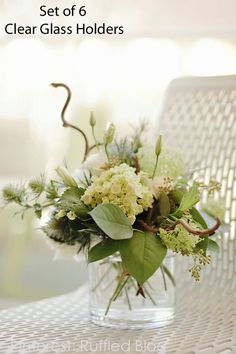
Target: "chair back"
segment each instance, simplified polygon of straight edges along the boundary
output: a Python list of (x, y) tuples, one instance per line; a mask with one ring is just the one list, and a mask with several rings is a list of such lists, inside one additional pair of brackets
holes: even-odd
[[(218, 277), (222, 285), (225, 286), (225, 280), (230, 278), (230, 283), (235, 286), (235, 281), (233, 276), (236, 272), (236, 257), (233, 256), (236, 251), (236, 240), (235, 236), (236, 230), (236, 76), (221, 76), (217, 77), (191, 77), (175, 79), (170, 84), (167, 90), (159, 123), (159, 130), (163, 135), (167, 144), (180, 148), (184, 155), (187, 165), (191, 169), (196, 169), (195, 175), (199, 177), (203, 182), (208, 182), (211, 177), (222, 183), (222, 189), (220, 193), (217, 197), (225, 199), (226, 205), (226, 212), (225, 221), (231, 225), (230, 232), (224, 233), (221, 238), (221, 251), (216, 260), (212, 263), (210, 277), (213, 284)], [(222, 277), (223, 272), (225, 276)]]

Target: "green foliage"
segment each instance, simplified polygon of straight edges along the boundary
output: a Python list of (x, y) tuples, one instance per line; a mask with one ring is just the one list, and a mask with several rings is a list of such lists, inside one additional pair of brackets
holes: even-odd
[(161, 239), (168, 249), (171, 249), (173, 252), (180, 253), (183, 255), (189, 255), (194, 252), (198, 243), (200, 239), (199, 236), (194, 235), (190, 233), (181, 225), (176, 225), (174, 229), (175, 230), (168, 230), (161, 228), (160, 229), (160, 235)]
[(93, 219), (100, 229), (112, 239), (117, 240), (128, 239), (132, 237), (133, 233), (132, 225), (129, 220), (123, 212), (118, 206), (111, 204), (101, 204), (91, 211), (89, 213)]
[(36, 203), (33, 205), (34, 211), (36, 215), (39, 219), (42, 217), (42, 207), (40, 203)]
[(56, 182), (51, 180), (46, 186), (45, 188), (46, 196), (47, 199), (53, 201), (58, 198), (59, 198), (58, 187), (56, 183)]
[(60, 201), (60, 205), (61, 209), (68, 211), (73, 211), (78, 216), (82, 217), (86, 217), (87, 216), (89, 211), (88, 207), (84, 205), (85, 204), (81, 201), (81, 197), (84, 193), (84, 189), (76, 187), (69, 187), (62, 195)]
[(170, 196), (176, 204), (180, 205), (180, 204), (185, 192), (183, 189), (174, 189), (174, 190), (170, 192)]
[(208, 250), (210, 250), (210, 251), (218, 253), (220, 250), (220, 248), (218, 244), (214, 240), (210, 239), (209, 238)]
[[(192, 216), (195, 222), (201, 225), (203, 229), (207, 229), (208, 226), (207, 225), (204, 219), (197, 209), (193, 207), (193, 208), (190, 209), (190, 213)], [(205, 255), (208, 247), (209, 242), (209, 238), (208, 236), (204, 236), (203, 238), (202, 236), (202, 241), (199, 242), (196, 247), (197, 250), (202, 249), (204, 255)]]
[(166, 255), (167, 249), (163, 244), (158, 236), (152, 233), (146, 232), (134, 231), (133, 237), (130, 239), (121, 241), (120, 251), (123, 264), (126, 271), (128, 272), (142, 285), (153, 275), (160, 266), (162, 262)]
[(200, 199), (199, 194), (199, 189), (196, 183), (194, 183), (193, 186), (188, 189), (183, 196), (179, 208), (179, 210), (183, 212), (189, 209), (190, 209), (199, 202)]
[(96, 245), (92, 248), (90, 250), (88, 254), (88, 262), (90, 263), (95, 262), (99, 260), (103, 259), (111, 255), (112, 255), (119, 250), (120, 243), (117, 241), (110, 239), (106, 239)]

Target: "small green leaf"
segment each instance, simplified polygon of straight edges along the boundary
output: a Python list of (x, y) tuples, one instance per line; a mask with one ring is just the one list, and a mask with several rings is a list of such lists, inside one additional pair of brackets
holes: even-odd
[(81, 196), (83, 195), (84, 191), (84, 189), (76, 187), (71, 187), (65, 191), (61, 197), (61, 201), (60, 205), (63, 210), (69, 211), (73, 211), (79, 216), (83, 217), (88, 215), (89, 210), (84, 204), (81, 200)]
[(89, 213), (99, 228), (111, 238), (115, 240), (130, 239), (133, 235), (133, 231), (132, 226), (129, 220), (123, 212), (118, 206), (111, 204), (102, 204), (99, 205)]
[(167, 194), (162, 192), (160, 196), (160, 201), (159, 199), (160, 207), (160, 212), (161, 216), (168, 216), (170, 213), (170, 202), (168, 197)]
[(34, 211), (38, 219), (39, 217), (39, 220), (42, 216), (42, 208), (41, 204), (37, 203), (35, 203), (33, 207), (34, 207)]
[(135, 231), (133, 237), (128, 240), (124, 240), (120, 242), (120, 251), (123, 264), (125, 269), (142, 285), (153, 275), (160, 266), (162, 262), (166, 255), (167, 249), (163, 244), (158, 236), (152, 233), (146, 232)]
[(199, 190), (197, 185), (195, 184), (193, 184), (193, 186), (189, 188), (189, 190), (184, 194), (180, 204), (179, 209), (180, 210), (183, 212), (187, 210), (187, 209), (191, 209), (194, 205), (198, 203), (200, 199), (199, 196)]
[[(207, 229), (208, 227), (208, 226), (205, 221), (201, 214), (199, 212), (196, 208), (192, 207), (190, 210), (190, 212), (195, 222), (196, 222), (201, 225), (203, 229)], [(198, 249), (202, 249), (205, 255), (209, 244), (209, 238), (208, 236), (204, 236), (201, 241), (197, 244), (196, 248)]]
[(190, 210), (190, 212), (194, 220), (198, 223), (204, 228), (202, 229), (207, 229), (208, 227), (208, 226), (202, 215), (200, 213), (196, 208), (192, 207)]
[(106, 239), (96, 245), (89, 251), (88, 256), (88, 262), (90, 263), (95, 262), (99, 260), (103, 259), (113, 254), (119, 250), (119, 241), (115, 241), (111, 239)]
[(219, 253), (220, 248), (218, 244), (214, 240), (210, 239), (209, 238), (208, 249), (209, 250), (217, 253), (218, 251)]

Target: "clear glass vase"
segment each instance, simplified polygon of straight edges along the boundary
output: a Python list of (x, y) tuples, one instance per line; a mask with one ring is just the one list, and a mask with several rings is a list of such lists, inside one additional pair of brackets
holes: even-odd
[(90, 299), (90, 313), (92, 322), (102, 326), (124, 329), (145, 329), (165, 326), (171, 323), (174, 319), (175, 301), (175, 290), (173, 278), (174, 274), (174, 254), (168, 254), (163, 264), (150, 279), (146, 282), (142, 288), (137, 283), (134, 278), (123, 272), (120, 255), (112, 256), (104, 260), (89, 265)]

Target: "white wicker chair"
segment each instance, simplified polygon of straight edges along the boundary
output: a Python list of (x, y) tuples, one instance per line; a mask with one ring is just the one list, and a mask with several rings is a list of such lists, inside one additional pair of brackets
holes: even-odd
[[(197, 78), (184, 78), (173, 81), (168, 88), (160, 122), (160, 131), (166, 136), (167, 142), (182, 149), (192, 167), (197, 166), (202, 169), (197, 172), (205, 181), (211, 176), (216, 178), (222, 182), (222, 197), (226, 197), (227, 208), (226, 221), (231, 223), (231, 232), (223, 235), (220, 242), (222, 247), (222, 251), (203, 277), (201, 284), (195, 284), (188, 273), (182, 271), (187, 265), (179, 258), (177, 276), (178, 280), (177, 293), (177, 310), (175, 322), (168, 327), (156, 330), (140, 331), (120, 331), (97, 327), (89, 322), (87, 306), (87, 294), (86, 287), (74, 293), (0, 312), (0, 353), (23, 353), (22, 346), (29, 344), (36, 343), (34, 349), (39, 345), (42, 353), (62, 352), (62, 348), (57, 351), (51, 349), (50, 344), (56, 343), (60, 348), (60, 343), (70, 342), (69, 354), (77, 350), (81, 353), (87, 353), (79, 348), (81, 340), (90, 340), (90, 344), (97, 344), (101, 340), (123, 343), (131, 339), (131, 353), (150, 353), (154, 347), (140, 349), (136, 347), (136, 340), (160, 346), (154, 353), (181, 354), (236, 354), (236, 262), (234, 256), (236, 249), (235, 231), (236, 225), (236, 185), (235, 181), (236, 165), (236, 76), (231, 77)], [(108, 354), (109, 350), (100, 351), (96, 351)]]

